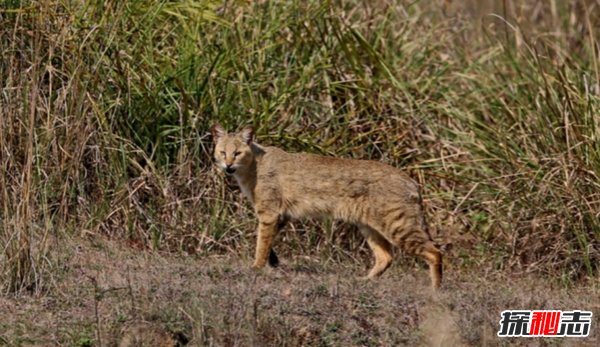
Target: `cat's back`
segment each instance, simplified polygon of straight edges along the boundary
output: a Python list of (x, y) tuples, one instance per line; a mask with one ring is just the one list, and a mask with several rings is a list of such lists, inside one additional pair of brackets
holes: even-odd
[(403, 191), (409, 193), (417, 191), (418, 187), (415, 181), (399, 169), (381, 162), (370, 160), (347, 159), (300, 152), (296, 153), (289, 153), (277, 147), (264, 147), (264, 154), (258, 163), (257, 171), (258, 179), (269, 185), (276, 184), (286, 186), (291, 186), (308, 191), (318, 190), (324, 193), (330, 193), (334, 191), (345, 191), (344, 187), (350, 186), (361, 191), (373, 190), (382, 193), (389, 191)]

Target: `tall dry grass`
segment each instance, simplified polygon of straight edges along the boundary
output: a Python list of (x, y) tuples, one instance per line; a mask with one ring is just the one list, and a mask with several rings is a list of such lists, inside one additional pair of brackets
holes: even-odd
[[(597, 1), (395, 2), (382, 0), (371, 2), (341, 1), (276, 2), (152, 1), (2, 1), (0, 7), (0, 106), (2, 121), (0, 125), (2, 278), (5, 290), (43, 289), (54, 265), (48, 249), (66, 235), (104, 234), (139, 247), (195, 253), (228, 252), (248, 253), (253, 225), (251, 210), (212, 168), (208, 127), (217, 120), (231, 128), (251, 123), (258, 127), (259, 141), (291, 150), (381, 160), (406, 169), (424, 185), (427, 207), (437, 237), (457, 243), (450, 263), (456, 270), (483, 267), (490, 270), (539, 272), (570, 281), (598, 274), (600, 230), (599, 139), (600, 74), (598, 38), (600, 7)], [(313, 254), (315, 248), (333, 260), (352, 257), (363, 241), (347, 227), (306, 221), (285, 234), (284, 250)]]

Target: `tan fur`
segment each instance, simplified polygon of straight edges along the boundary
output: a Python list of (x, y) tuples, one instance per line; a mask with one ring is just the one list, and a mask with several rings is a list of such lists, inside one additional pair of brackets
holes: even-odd
[(277, 259), (271, 249), (273, 238), (287, 219), (328, 216), (358, 225), (374, 254), (375, 264), (368, 274), (368, 279), (380, 276), (392, 262), (391, 245), (399, 247), (407, 253), (423, 257), (429, 265), (433, 288), (439, 288), (442, 275), (442, 258), (441, 253), (430, 237), (424, 217), (418, 184), (396, 168), (376, 161), (342, 159), (303, 153), (288, 153), (276, 147), (264, 147), (254, 143), (254, 131), (249, 126), (236, 134), (228, 134), (219, 124), (212, 129), (215, 143), (215, 158), (218, 166), (235, 177), (244, 195), (253, 203), (259, 222), (254, 267), (263, 267), (270, 257)]

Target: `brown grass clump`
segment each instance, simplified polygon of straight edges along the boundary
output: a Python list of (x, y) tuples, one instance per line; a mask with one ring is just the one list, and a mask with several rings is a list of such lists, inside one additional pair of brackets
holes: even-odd
[(187, 343), (186, 339), (182, 342), (176, 340), (174, 336), (163, 328), (155, 324), (148, 322), (141, 321), (139, 322), (132, 322), (127, 324), (122, 330), (120, 335), (120, 339), (117, 346), (122, 347), (152, 346), (161, 347), (175, 347)]

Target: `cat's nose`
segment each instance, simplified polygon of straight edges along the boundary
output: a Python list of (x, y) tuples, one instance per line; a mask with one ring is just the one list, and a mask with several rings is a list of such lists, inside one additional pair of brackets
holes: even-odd
[(227, 174), (231, 174), (235, 173), (236, 169), (237, 168), (232, 167), (231, 165), (227, 165), (225, 169), (225, 171)]

